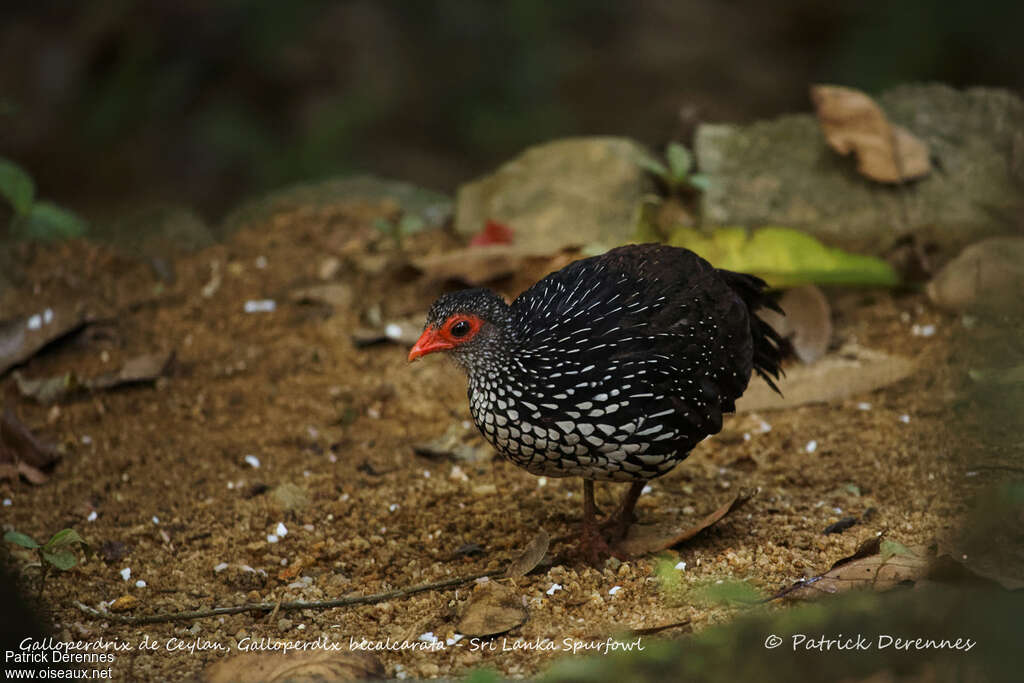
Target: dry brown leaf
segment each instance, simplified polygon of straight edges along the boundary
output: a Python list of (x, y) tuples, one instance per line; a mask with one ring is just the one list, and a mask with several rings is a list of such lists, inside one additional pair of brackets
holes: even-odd
[(353, 290), (348, 284), (332, 283), (293, 290), (289, 295), (290, 300), (300, 303), (324, 303), (336, 308), (344, 309), (349, 307), (353, 300)]
[(901, 126), (891, 124), (879, 106), (867, 95), (857, 90), (838, 86), (817, 85), (811, 87), (811, 97), (817, 110), (818, 118), (827, 142), (835, 151), (844, 156), (854, 152), (858, 161), (858, 171), (867, 178), (884, 183), (900, 183), (927, 175), (931, 169), (928, 146)]
[(436, 255), (414, 259), (411, 263), (422, 275), (426, 281), (435, 282), (454, 280), (473, 286), (479, 286), (506, 276), (512, 275), (526, 267), (549, 261), (553, 255), (540, 253), (509, 244), (496, 244), (485, 246), (476, 246), (444, 252)]
[(777, 382), (783, 395), (779, 395), (763, 382), (752, 382), (744, 394), (736, 403), (739, 412), (789, 408), (810, 403), (824, 403), (843, 400), (851, 396), (862, 394), (890, 385), (911, 375), (916, 368), (916, 363), (911, 359), (853, 345), (848, 345), (836, 352), (825, 356), (812, 365), (797, 365), (786, 369), (786, 375)]
[(385, 678), (385, 670), (381, 662), (370, 653), (357, 653), (310, 650), (279, 654), (264, 654), (244, 653), (217, 662), (206, 669), (203, 678), (206, 683), (246, 683), (269, 682), (309, 683), (327, 681), (346, 681)]
[(817, 286), (807, 285), (786, 290), (778, 302), (785, 315), (768, 310), (757, 313), (767, 322), (784, 338), (788, 338), (797, 357), (805, 364), (813, 363), (824, 355), (827, 350), (832, 337), (831, 309), (824, 293)]
[(805, 599), (834, 594), (854, 589), (888, 590), (906, 582), (915, 582), (925, 577), (932, 559), (927, 548), (923, 546), (908, 548), (900, 546), (896, 553), (880, 552), (885, 546), (879, 543), (880, 537), (863, 544), (853, 556), (839, 561), (825, 574), (802, 581), (777, 596), (795, 599)]
[(126, 612), (138, 606), (141, 602), (134, 596), (129, 594), (120, 597), (114, 600), (109, 609), (111, 612), (118, 613)]
[(712, 526), (728, 515), (738, 509), (753, 497), (753, 493), (741, 493), (706, 516), (695, 525), (681, 529), (677, 527), (668, 528), (660, 527), (635, 527), (628, 537), (616, 544), (616, 549), (632, 556), (637, 556), (665, 550), (691, 539), (706, 529)]
[(83, 311), (65, 307), (55, 306), (26, 317), (21, 317), (0, 322), (0, 376), (12, 367), (20, 364), (29, 359), (48, 344), (80, 328), (90, 320), (90, 316)]
[(84, 385), (91, 389), (108, 389), (127, 384), (150, 382), (162, 376), (173, 360), (175, 355), (173, 351), (145, 354), (132, 358), (125, 362), (121, 369), (116, 372), (104, 374), (85, 381)]
[(511, 578), (524, 576), (534, 569), (544, 558), (550, 545), (550, 536), (543, 528), (537, 534), (526, 547), (520, 556), (515, 559), (506, 569), (506, 577)]
[(524, 623), (528, 615), (521, 598), (513, 589), (493, 581), (488, 581), (477, 585), (462, 611), (457, 628), (459, 633), (469, 636), (488, 636), (504, 633)]
[(6, 409), (0, 422), (0, 479), (15, 478), (20, 474), (33, 484), (44, 484), (48, 478), (42, 469), (53, 464), (59, 457), (55, 448), (39, 439), (19, 419), (13, 410)]

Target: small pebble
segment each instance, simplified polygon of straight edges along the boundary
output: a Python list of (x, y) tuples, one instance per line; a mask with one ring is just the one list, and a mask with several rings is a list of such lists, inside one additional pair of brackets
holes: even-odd
[(152, 518), (152, 522), (156, 525), (160, 524), (159, 523), (159, 519), (158, 517), (154, 515)]
[(128, 581), (131, 577), (131, 568), (125, 568), (120, 571), (120, 575), (121, 575), (124, 581)]
[[(91, 511), (87, 517), (87, 521), (92, 522), (96, 520), (98, 516), (97, 512), (95, 510)], [(9, 504), (6, 500), (4, 504)]]
[(650, 494), (653, 490), (653, 488), (649, 485), (645, 485), (643, 488), (641, 493), (647, 495), (645, 494)]
[(681, 571), (685, 571), (687, 564), (685, 561), (680, 561), (675, 565), (675, 569)]
[(818, 444), (816, 440), (810, 440), (806, 445), (804, 450), (808, 453), (813, 453), (817, 450)]
[(136, 581), (136, 587), (140, 588), (144, 588), (148, 585), (145, 581), (140, 579)]
[(609, 595), (614, 595), (620, 591), (622, 587), (617, 585), (616, 585), (609, 590)]
[(398, 510), (400, 506), (396, 503), (393, 503), (389, 505), (389, 511), (393, 513), (394, 512)]
[(276, 535), (282, 538), (288, 534), (288, 530), (282, 522), (279, 522), (275, 530)]
[(553, 583), (549, 589), (546, 592), (547, 595), (553, 595), (555, 592), (563, 589), (562, 585), (557, 583)]
[(262, 300), (250, 300), (245, 302), (244, 307), (244, 311), (247, 313), (273, 312), (276, 308), (276, 301), (269, 299)]
[(244, 462), (254, 468), (260, 468), (261, 464), (259, 459), (254, 455), (249, 454), (244, 457)]
[(89, 445), (93, 442), (91, 436), (87, 435), (83, 435), (81, 438), (81, 441), (83, 445)]
[(542, 476), (537, 479), (537, 481), (538, 487), (543, 487), (547, 485), (547, 478)]
[(402, 329), (400, 325), (393, 323), (391, 323), (385, 326), (384, 335), (390, 339), (397, 340), (402, 337)]
[(867, 402), (860, 402), (857, 404), (857, 408), (862, 411), (868, 411), (872, 409), (872, 404)]
[(213, 570), (215, 573), (219, 573), (223, 571), (228, 568), (229, 564), (225, 562), (222, 562), (214, 566)]
[(910, 416), (907, 414), (903, 414), (899, 416), (899, 420), (901, 423), (905, 423), (905, 424), (910, 422)]
[(255, 260), (255, 264), (256, 268), (261, 269), (265, 269), (268, 264), (266, 257), (260, 254)]
[(273, 534), (268, 534), (266, 538), (267, 542), (273, 544), (278, 543), (280, 539), (277, 535)]
[(12, 505), (13, 504), (12, 499), (8, 498), (4, 498), (2, 502), (3, 506), (8, 507)]

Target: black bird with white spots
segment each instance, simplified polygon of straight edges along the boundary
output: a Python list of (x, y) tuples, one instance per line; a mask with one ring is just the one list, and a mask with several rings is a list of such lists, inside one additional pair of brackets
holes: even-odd
[(545, 277), (508, 304), (487, 288), (464, 290), (440, 297), (430, 309), (424, 333), (410, 352), (410, 360), (435, 351), (447, 351), (468, 374), (470, 411), (483, 436), (504, 456), (533, 474), (554, 477), (580, 476), (584, 481), (584, 553), (593, 558), (608, 548), (594, 521), (593, 480), (633, 482), (610, 526), (618, 537), (627, 533), (634, 506), (645, 482), (671, 471), (702, 439), (721, 430), (722, 414), (734, 410), (754, 371), (769, 383), (780, 374), (780, 338), (755, 312), (763, 307), (778, 309), (764, 291), (765, 283), (754, 276), (717, 269), (689, 250), (659, 245), (631, 245), (578, 261)]

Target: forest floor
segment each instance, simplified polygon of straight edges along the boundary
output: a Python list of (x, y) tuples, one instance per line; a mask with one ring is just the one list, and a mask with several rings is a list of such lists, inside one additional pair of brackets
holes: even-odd
[[(916, 359), (919, 369), (904, 381), (842, 402), (728, 416), (722, 435), (703, 442), (684, 463), (652, 485), (638, 504), (639, 523), (694, 523), (744, 489), (758, 492), (742, 509), (672, 551), (593, 568), (571, 557), (582, 506), (580, 481), (537, 478), (498, 458), (463, 461), (414, 454), (413, 447), (451, 430), (472, 432), (462, 375), (454, 365), (434, 356), (410, 365), (400, 344), (355, 345), (352, 336), (370, 325), (423, 313), (440, 289), (416, 279), (392, 244), (372, 225), (384, 209), (357, 207), (285, 212), (235, 233), (227, 242), (174, 259), (163, 283), (153, 268), (86, 241), (24, 249), (26, 286), (7, 294), (4, 317), (76, 302), (102, 312), (97, 322), (46, 349), (18, 369), (23, 377), (95, 376), (143, 354), (174, 351), (170, 369), (156, 382), (80, 394), (50, 406), (19, 396), (11, 373), (3, 379), (9, 406), (37, 434), (61, 445), (62, 457), (42, 484), (0, 481), (2, 527), (44, 538), (65, 526), (77, 529), (95, 550), (72, 570), (49, 577), (40, 602), (57, 635), (66, 640), (116, 638), (136, 645), (113, 662), (115, 680), (151, 680), (190, 677), (254, 640), (417, 641), (426, 633), (452, 639), (472, 584), (345, 608), (246, 613), (136, 626), (92, 618), (75, 603), (96, 608), (129, 594), (138, 600), (127, 616), (291, 600), (322, 600), (381, 592), (504, 568), (544, 528), (552, 537), (550, 565), (505, 583), (521, 596), (529, 614), (526, 622), (497, 639), (463, 640), (441, 650), (374, 652), (389, 677), (459, 675), (484, 665), (514, 677), (536, 675), (564, 652), (506, 647), (545, 638), (601, 641), (614, 634), (679, 624), (647, 638), (674, 638), (731, 619), (738, 608), (686, 598), (688, 591), (723, 580), (740, 580), (767, 596), (825, 570), (878, 531), (908, 547), (936, 543), (953, 533), (964, 510), (964, 492), (988, 477), (968, 475), (958, 456), (963, 437), (950, 427), (966, 369), (953, 350), (961, 319), (931, 309), (921, 294), (834, 292), (835, 340)], [(455, 244), (454, 239), (439, 231), (409, 237), (401, 247), (408, 253), (437, 253)], [(334, 306), (293, 301), (290, 292), (327, 281), (336, 286)], [(527, 270), (500, 284), (512, 296), (545, 272)], [(622, 485), (598, 484), (598, 506), (609, 510)], [(684, 593), (667, 591), (657, 567), (674, 568)], [(859, 522), (841, 533), (824, 535), (824, 528), (849, 515)], [(274, 299), (270, 312), (244, 312), (245, 301)], [(34, 597), (38, 571), (22, 569), (22, 585)], [(161, 646), (153, 652), (136, 647), (146, 637)], [(934, 335), (912, 334), (914, 326), (934, 326)]]

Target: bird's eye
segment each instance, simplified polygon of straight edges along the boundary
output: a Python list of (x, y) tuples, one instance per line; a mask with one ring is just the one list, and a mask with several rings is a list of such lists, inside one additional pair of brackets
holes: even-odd
[(450, 334), (454, 337), (458, 338), (465, 337), (471, 330), (471, 326), (469, 322), (465, 320), (460, 320), (452, 325), (450, 329)]

